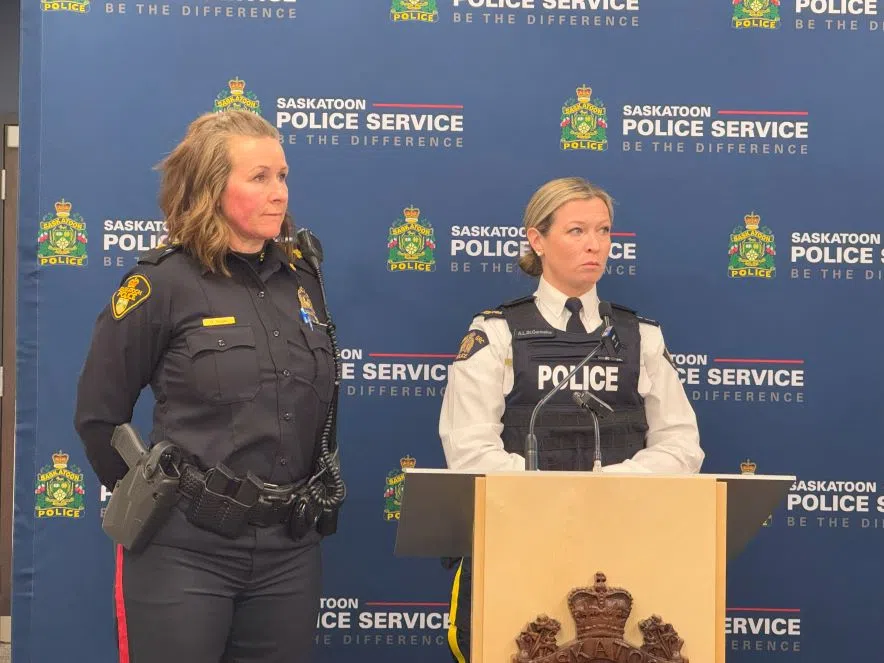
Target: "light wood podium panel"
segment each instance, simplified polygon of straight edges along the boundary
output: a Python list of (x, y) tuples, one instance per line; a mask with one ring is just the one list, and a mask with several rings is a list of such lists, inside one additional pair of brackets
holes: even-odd
[(724, 642), (727, 486), (709, 475), (668, 476), (596, 474), (581, 472), (529, 473), (500, 473), (476, 477), (473, 548), (472, 663), (510, 663), (517, 652), (516, 638), (525, 627), (542, 613), (562, 623), (556, 640), (559, 647), (576, 637), (575, 623), (566, 598), (574, 587), (593, 587), (597, 571), (605, 574), (608, 589), (623, 588), (632, 595), (633, 603), (622, 640), (636, 648), (644, 642), (638, 623), (656, 614), (673, 627), (685, 643), (680, 653), (694, 663), (724, 663)]

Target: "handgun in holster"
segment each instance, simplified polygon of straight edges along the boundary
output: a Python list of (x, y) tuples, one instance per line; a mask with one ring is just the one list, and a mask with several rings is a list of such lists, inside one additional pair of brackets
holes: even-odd
[(147, 450), (133, 427), (129, 423), (116, 426), (110, 444), (122, 457), (130, 469), (124, 477), (116, 483), (102, 522), (102, 528), (115, 542), (132, 552), (139, 552), (147, 545), (161, 525), (165, 522), (172, 508), (180, 498), (178, 490), (181, 473), (180, 468), (182, 457), (180, 450), (169, 441), (161, 441)]

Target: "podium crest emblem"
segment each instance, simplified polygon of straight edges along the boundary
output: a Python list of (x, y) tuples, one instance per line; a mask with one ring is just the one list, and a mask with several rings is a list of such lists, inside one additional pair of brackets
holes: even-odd
[(562, 661), (584, 661), (595, 663), (690, 663), (681, 653), (684, 643), (671, 624), (664, 623), (661, 617), (654, 615), (639, 622), (639, 628), (643, 636), (643, 644), (638, 648), (624, 640), (625, 627), (632, 609), (633, 600), (631, 594), (623, 588), (607, 587), (605, 573), (598, 572), (593, 587), (574, 588), (568, 595), (567, 602), (576, 627), (576, 638), (559, 646), (556, 639), (562, 624), (546, 615), (540, 615), (523, 630), (516, 639), (519, 651), (512, 658), (512, 663), (558, 663)]

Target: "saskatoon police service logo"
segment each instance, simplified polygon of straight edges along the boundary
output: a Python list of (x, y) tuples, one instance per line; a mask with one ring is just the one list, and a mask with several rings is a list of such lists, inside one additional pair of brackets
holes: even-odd
[(775, 258), (776, 254), (774, 236), (770, 228), (763, 226), (759, 227), (761, 217), (753, 212), (744, 216), (745, 228), (739, 226), (735, 227), (730, 237), (728, 274), (732, 278), (756, 277), (769, 279), (775, 277)]
[(780, 0), (733, 0), (733, 16), (732, 23), (733, 27), (738, 29), (749, 28), (775, 29), (779, 27), (780, 18), (779, 12)]
[(42, 12), (59, 11), (66, 11), (74, 13), (87, 13), (90, 9), (90, 0), (41, 0)]
[(415, 271), (430, 272), (435, 271), (434, 251), (436, 247), (433, 227), (428, 221), (419, 219), (420, 210), (413, 206), (403, 209), (404, 219), (399, 219), (390, 228), (388, 236), (388, 271), (394, 272), (403, 271)]
[(570, 98), (562, 108), (561, 127), (561, 149), (566, 150), (584, 150), (603, 151), (607, 149), (606, 131), (607, 127), (606, 109), (603, 102), (599, 99), (591, 101), (592, 89), (583, 84), (576, 89), (576, 99)]
[(221, 112), (231, 110), (249, 111), (257, 114), (261, 114), (260, 102), (254, 93), (245, 90), (245, 81), (237, 78), (228, 81), (228, 90), (224, 90), (218, 94), (215, 100), (213, 110), (215, 112)]
[(87, 259), (87, 252), (86, 248), (87, 240), (86, 225), (80, 215), (71, 213), (72, 203), (62, 200), (55, 203), (55, 213), (46, 215), (40, 223), (40, 233), (37, 239), (38, 245), (38, 259), (40, 265), (62, 265), (85, 266)]
[(415, 21), (431, 23), (438, 20), (437, 0), (392, 0), (390, 15), (393, 21)]
[(60, 451), (52, 455), (52, 470), (48, 465), (41, 468), (37, 478), (35, 493), (36, 497), (36, 517), (41, 518), (64, 517), (71, 518), (80, 518), (84, 510), (84, 503), (83, 474), (78, 466), (72, 465), (68, 468), (69, 455)]
[(400, 459), (400, 470), (391, 470), (386, 477), (386, 488), (384, 493), (385, 505), (384, 510), (385, 520), (390, 521), (395, 520), (399, 520), (400, 516), (401, 502), (404, 489), (405, 469), (415, 468), (416, 460), (409, 455), (405, 457)]

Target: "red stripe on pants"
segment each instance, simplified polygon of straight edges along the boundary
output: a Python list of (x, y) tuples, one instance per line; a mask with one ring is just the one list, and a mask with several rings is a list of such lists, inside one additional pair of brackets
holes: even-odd
[(129, 663), (129, 655), (128, 636), (123, 589), (123, 550), (122, 546), (118, 544), (116, 548), (115, 580), (114, 587), (114, 597), (118, 636), (119, 663)]

